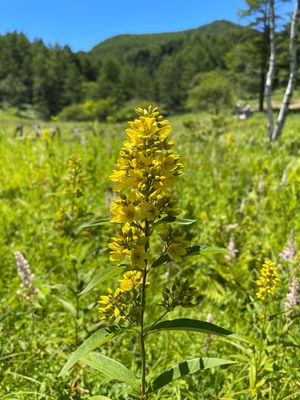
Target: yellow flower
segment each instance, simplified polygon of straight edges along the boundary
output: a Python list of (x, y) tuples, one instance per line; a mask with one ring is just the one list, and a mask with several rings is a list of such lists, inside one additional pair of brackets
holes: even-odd
[(278, 269), (275, 264), (275, 263), (268, 259), (266, 259), (261, 269), (260, 273), (260, 277), (257, 281), (256, 279), (256, 284), (258, 287), (258, 289), (256, 293), (256, 297), (260, 300), (263, 301), (272, 296), (279, 281), (278, 276)]
[(45, 129), (44, 130), (43, 128), (42, 133), (41, 135), (43, 139), (47, 141), (47, 140), (51, 139), (51, 134), (49, 130)]
[(138, 238), (139, 230), (136, 228), (127, 223), (122, 227), (122, 231), (123, 237), (133, 237), (137, 239)]
[(128, 159), (123, 158), (119, 158), (117, 162), (117, 165), (120, 170), (127, 170), (129, 168), (130, 164), (130, 160)]
[(123, 223), (130, 223), (138, 219), (139, 213), (139, 212), (135, 205), (131, 204), (126, 205), (120, 204), (113, 202), (110, 210), (113, 215), (113, 217), (110, 222)]
[(139, 153), (136, 153), (135, 157), (131, 162), (132, 167), (135, 169), (142, 169), (147, 168), (152, 165), (153, 161), (153, 156), (146, 156), (141, 152), (137, 152)]
[(143, 241), (144, 234), (140, 232), (138, 228), (130, 226), (127, 222), (122, 228), (119, 234), (111, 238), (111, 242), (108, 245), (109, 249), (111, 249), (110, 256), (110, 261), (115, 261), (119, 263), (123, 260), (125, 256), (131, 256), (131, 248), (135, 246), (138, 239), (141, 244)]
[(121, 290), (121, 291), (126, 292), (130, 291), (138, 287), (142, 284), (142, 279), (143, 277), (141, 272), (139, 271), (128, 271), (123, 275), (123, 279), (119, 281), (119, 286)]
[(130, 250), (125, 248), (120, 244), (116, 242), (112, 241), (114, 242), (109, 243), (108, 246), (112, 251), (111, 253), (110, 251), (110, 259), (111, 261), (122, 262), (122, 261), (126, 255), (130, 255)]
[(118, 171), (114, 171), (114, 172), (110, 177), (111, 181), (115, 182), (116, 184), (114, 188), (115, 191), (118, 192), (126, 188), (138, 188), (143, 181), (144, 179), (143, 175), (143, 171), (138, 169), (130, 169), (130, 168), (126, 171), (122, 170)]
[(233, 133), (229, 132), (224, 135), (225, 139), (225, 144), (226, 146), (230, 146), (233, 142), (234, 141), (234, 137)]
[(200, 217), (204, 223), (208, 223), (209, 222), (209, 218), (207, 212), (203, 211), (202, 213), (201, 211)]
[(119, 182), (123, 180), (122, 179), (126, 176), (126, 172), (124, 170), (120, 170), (118, 171), (114, 171), (112, 175), (109, 177), (111, 181), (115, 182)]
[(106, 307), (100, 307), (99, 310), (100, 314), (100, 318), (105, 320), (106, 319), (111, 320), (115, 319), (119, 317), (123, 320), (127, 319), (126, 318), (126, 315), (127, 307), (122, 301), (120, 294), (121, 296), (121, 291), (118, 287), (113, 294), (112, 288), (107, 290), (109, 294), (105, 296), (101, 296), (99, 301), (98, 302), (98, 303), (103, 305)]

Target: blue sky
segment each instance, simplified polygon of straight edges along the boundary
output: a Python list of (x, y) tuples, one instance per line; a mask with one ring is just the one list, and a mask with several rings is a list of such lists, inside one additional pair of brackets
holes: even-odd
[(246, 23), (237, 14), (237, 10), (245, 7), (245, 1), (239, 0), (109, 0), (0, 0), (0, 34), (12, 31), (24, 32), (30, 39), (41, 38), (47, 45), (58, 43), (62, 45), (69, 44), (74, 51), (91, 49), (96, 44), (112, 36), (125, 33), (149, 33), (175, 31), (194, 28), (218, 19), (227, 19), (237, 23)]

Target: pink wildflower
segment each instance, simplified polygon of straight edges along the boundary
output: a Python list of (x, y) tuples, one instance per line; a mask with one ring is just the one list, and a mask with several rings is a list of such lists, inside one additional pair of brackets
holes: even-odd
[(35, 276), (35, 275), (31, 273), (29, 264), (20, 251), (16, 251), (18, 252), (15, 252), (15, 256), (17, 263), (18, 273), (21, 279), (21, 289), (23, 289), (17, 292), (22, 298), (28, 301), (30, 300), (30, 296), (38, 292), (38, 289), (32, 285), (32, 282)]

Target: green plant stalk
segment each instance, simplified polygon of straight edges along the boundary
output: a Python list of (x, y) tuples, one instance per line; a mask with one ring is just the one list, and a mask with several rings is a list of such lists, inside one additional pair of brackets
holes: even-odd
[(33, 357), (34, 357), (33, 352), (33, 343), (35, 332), (35, 308), (33, 303), (31, 299), (30, 302), (31, 300), (30, 308), (31, 322), (31, 326), (30, 345), (30, 352), (31, 364), (32, 370), (34, 370), (34, 366)]
[[(79, 286), (79, 272), (74, 262), (73, 266), (75, 274), (76, 282), (76, 290), (75, 294), (76, 298), (76, 306), (75, 327), (75, 346), (77, 347), (79, 342), (78, 338), (79, 334), (79, 327), (78, 323), (80, 310), (79, 297), (79, 291), (80, 293)], [(71, 235), (73, 236), (74, 229), (75, 223), (75, 219), (74, 215), (75, 209), (75, 203), (76, 203), (74, 194), (76, 186), (76, 182), (77, 181), (73, 180), (72, 187), (71, 211)]]
[(146, 266), (143, 273), (142, 291), (141, 296), (141, 304), (142, 308), (140, 322), (140, 335), (141, 357), (141, 366), (142, 370), (141, 379), (141, 400), (144, 400), (146, 395), (146, 357), (145, 344), (144, 323), (144, 314), (146, 302), (146, 287), (147, 275), (148, 271), (147, 270), (147, 266)]
[(80, 293), (79, 286), (79, 273), (77, 268), (74, 263), (74, 268), (76, 276), (76, 294), (75, 292), (76, 300), (76, 307), (75, 326), (75, 342), (76, 348), (78, 345), (79, 328), (78, 323), (80, 310), (79, 297), (79, 291)]
[(264, 337), (267, 325), (267, 306), (265, 302), (264, 304), (263, 319), (262, 324), (260, 328), (260, 332), (261, 340), (259, 350), (257, 355), (258, 356), (254, 358), (255, 360), (255, 365), (256, 373), (255, 378), (254, 393), (251, 393), (251, 400), (257, 400), (257, 391), (258, 375), (261, 371), (261, 365), (263, 353), (265, 352), (265, 342), (266, 338)]
[(75, 205), (75, 198), (74, 193), (76, 185), (75, 179), (74, 181), (73, 179), (72, 187), (72, 191), (71, 208), (71, 234), (73, 237), (74, 225), (75, 221), (74, 217)]
[[(79, 272), (77, 266), (76, 268), (75, 260), (71, 260), (71, 266), (73, 270), (75, 277), (75, 289), (69, 288), (72, 294), (75, 294), (76, 307), (75, 305), (76, 314), (74, 320), (74, 340), (75, 348), (78, 346), (79, 340), (78, 341), (79, 333), (79, 327), (78, 323), (80, 310), (80, 305), (79, 292), (80, 294), (79, 285)], [(66, 247), (66, 250), (69, 257), (70, 257), (70, 244), (68, 243)]]
[[(146, 287), (148, 271), (148, 260), (143, 272), (143, 277), (141, 295), (141, 305), (142, 311), (141, 309), (140, 326), (140, 336), (141, 358), (141, 397), (140, 395), (141, 400), (145, 400), (146, 398), (147, 383), (146, 380), (146, 359), (145, 340), (147, 332), (145, 334), (144, 319), (146, 303)], [(145, 234), (146, 240), (145, 247), (145, 251), (149, 253), (150, 243), (150, 230), (149, 223), (146, 219), (145, 224)]]

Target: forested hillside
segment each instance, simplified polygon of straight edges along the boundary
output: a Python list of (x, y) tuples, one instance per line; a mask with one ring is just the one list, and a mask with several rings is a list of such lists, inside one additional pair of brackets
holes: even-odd
[[(40, 40), (30, 42), (24, 34), (13, 32), (0, 37), (0, 103), (2, 108), (9, 107), (29, 109), (44, 118), (57, 115), (65, 119), (94, 119), (105, 120), (109, 116), (121, 120), (129, 117), (127, 110), (132, 109), (134, 105), (150, 101), (161, 105), (166, 112), (172, 114), (191, 109), (200, 109), (210, 105), (202, 102), (205, 85), (215, 86), (215, 96), (221, 104), (230, 107), (237, 98), (257, 97), (259, 91), (261, 76), (265, 74), (265, 63), (263, 59), (267, 54), (261, 43), (261, 33), (250, 28), (237, 25), (227, 21), (217, 21), (193, 30), (171, 33), (140, 35), (120, 35), (107, 40), (94, 47), (91, 51), (74, 53), (68, 46), (57, 46), (48, 47)], [(274, 85), (286, 76), (281, 71)], [(285, 32), (280, 34), (281, 40), (285, 40)], [(227, 96), (218, 96), (219, 91)], [(286, 58), (282, 57), (283, 67)]]

